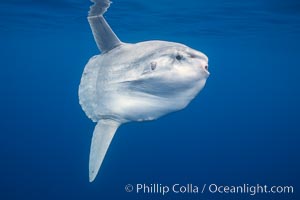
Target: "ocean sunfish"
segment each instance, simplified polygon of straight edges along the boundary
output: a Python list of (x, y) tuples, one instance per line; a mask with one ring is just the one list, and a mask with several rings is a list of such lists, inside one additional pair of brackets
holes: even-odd
[(132, 44), (121, 42), (105, 20), (103, 15), (111, 4), (111, 0), (92, 0), (93, 4), (90, 8), (88, 19), (95, 40), (101, 54), (92, 57), (86, 65), (82, 76), (79, 88), (79, 98), (80, 104), (87, 116), (97, 124), (94, 130), (91, 144), (89, 162), (89, 179), (91, 183), (94, 180), (98, 172), (113, 137), (118, 127), (122, 124), (133, 121), (142, 121), (153, 120), (172, 112), (185, 108), (204, 86), (209, 75), (208, 68), (208, 60), (207, 56), (200, 52), (178, 43), (163, 41), (148, 41)]

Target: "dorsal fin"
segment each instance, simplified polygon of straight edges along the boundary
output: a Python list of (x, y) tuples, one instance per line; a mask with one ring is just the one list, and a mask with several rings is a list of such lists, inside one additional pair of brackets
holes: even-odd
[(112, 2), (109, 0), (90, 0), (94, 3), (90, 8), (88, 19), (94, 38), (99, 49), (102, 53), (104, 53), (122, 44), (122, 43), (113, 31), (109, 25), (104, 18), (103, 15), (107, 10)]

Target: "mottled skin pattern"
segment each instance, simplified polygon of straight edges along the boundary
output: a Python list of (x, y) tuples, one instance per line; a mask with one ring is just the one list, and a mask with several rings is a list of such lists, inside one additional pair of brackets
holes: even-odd
[[(83, 76), (79, 94), (90, 93), (85, 100), (85, 96), (80, 96), (81, 103), (88, 116), (94, 121), (98, 121), (104, 118), (109, 118), (121, 122), (150, 120), (155, 119), (170, 112), (182, 109), (190, 102), (203, 87), (209, 74), (207, 70), (207, 57), (203, 54), (181, 44), (161, 41), (151, 41), (134, 44), (124, 44), (104, 54), (91, 58), (86, 67)], [(92, 82), (89, 76), (93, 77), (97, 75)]]
[(208, 68), (208, 58), (202, 53), (192, 49), (182, 44), (164, 41), (149, 41), (131, 44), (121, 42), (112, 30), (102, 15), (107, 9), (111, 2), (108, 0), (91, 0), (95, 3), (90, 9), (88, 20), (97, 45), (102, 54), (92, 57), (85, 67), (79, 88), (79, 96), (80, 104), (88, 117), (97, 123), (93, 135), (90, 153), (89, 168), (89, 177), (90, 181), (94, 180), (98, 172), (111, 141), (116, 131), (121, 124), (133, 121), (140, 121), (153, 120), (172, 112), (185, 108), (204, 86), (209, 75)]

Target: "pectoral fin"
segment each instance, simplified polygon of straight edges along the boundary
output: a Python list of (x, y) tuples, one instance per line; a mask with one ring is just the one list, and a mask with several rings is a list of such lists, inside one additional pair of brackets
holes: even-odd
[(98, 173), (100, 167), (102, 163), (108, 148), (117, 129), (120, 125), (121, 124), (113, 120), (108, 119), (99, 120), (94, 130), (91, 145), (90, 151), (89, 166), (89, 181), (91, 182), (94, 180)]

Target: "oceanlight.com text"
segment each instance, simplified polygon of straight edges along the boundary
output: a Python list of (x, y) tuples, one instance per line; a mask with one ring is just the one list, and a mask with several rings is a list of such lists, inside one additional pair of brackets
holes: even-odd
[(144, 194), (150, 194), (167, 195), (171, 193), (176, 194), (202, 194), (206, 193), (215, 194), (241, 194), (254, 196), (260, 194), (294, 194), (294, 187), (286, 185), (284, 186), (273, 186), (258, 184), (253, 185), (249, 184), (233, 185), (209, 184), (201, 184), (203, 185), (189, 183), (187, 184), (181, 184), (177, 183), (173, 184), (167, 184), (153, 183), (149, 184), (143, 183), (139, 183), (135, 184), (127, 184), (125, 187), (125, 191), (129, 193)]

